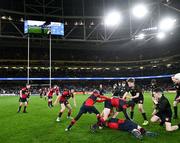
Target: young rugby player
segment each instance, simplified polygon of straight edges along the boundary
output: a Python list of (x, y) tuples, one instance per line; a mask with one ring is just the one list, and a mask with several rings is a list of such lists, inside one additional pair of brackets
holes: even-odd
[[(148, 125), (149, 123), (147, 119), (146, 114), (143, 107), (144, 99), (143, 95), (142, 90), (136, 83), (135, 85), (135, 79), (133, 78), (129, 78), (127, 81), (128, 86), (127, 88), (127, 92), (129, 92), (132, 96), (130, 98), (134, 103), (138, 105), (139, 113), (140, 111), (144, 120), (143, 125)], [(134, 113), (134, 107), (131, 107), (131, 110), (130, 115), (131, 119), (133, 119)], [(125, 98), (126, 98), (126, 96), (122, 97)]]
[(180, 124), (172, 126), (171, 122), (172, 114), (171, 106), (168, 100), (164, 95), (163, 90), (160, 88), (156, 88), (154, 91), (154, 97), (153, 102), (155, 103), (156, 107), (156, 112), (154, 112), (154, 114), (151, 119), (151, 122), (159, 122), (157, 121), (161, 122), (161, 125), (165, 124), (166, 131), (174, 131), (178, 129), (180, 129)]
[[(96, 116), (98, 121), (101, 120), (100, 113), (95, 107), (94, 104), (97, 102), (102, 102), (110, 98), (107, 97), (102, 95), (101, 96), (98, 90), (94, 90), (92, 94), (88, 97), (81, 107), (79, 112), (76, 117), (72, 120), (70, 124), (65, 130), (65, 131), (69, 131), (72, 127), (80, 118), (83, 114), (90, 113), (90, 114), (92, 113), (96, 114)], [(98, 98), (101, 98), (101, 100), (98, 100)]]
[(29, 96), (30, 92), (30, 90), (29, 92), (31, 85), (27, 84), (26, 87), (22, 88), (20, 91), (20, 95), (19, 102), (20, 102), (19, 106), (17, 114), (18, 113), (20, 112), (23, 105), (24, 103), (24, 108), (23, 113), (27, 113), (26, 109), (28, 105), (28, 99), (30, 95)]
[(135, 137), (139, 139), (143, 139), (143, 136), (148, 136), (153, 137), (157, 136), (157, 134), (153, 132), (148, 131), (143, 128), (137, 124), (130, 120), (119, 119), (115, 118), (110, 118), (106, 123), (106, 127), (113, 129), (119, 130), (122, 131), (126, 131), (130, 133), (135, 136)]
[(56, 85), (55, 84), (53, 88), (50, 88), (50, 89), (47, 94), (48, 98), (48, 107), (51, 107), (49, 108), (53, 107), (52, 101), (53, 95), (55, 92), (57, 96), (58, 94), (59, 96), (60, 90), (59, 92), (59, 87)]
[(61, 108), (61, 109), (56, 120), (58, 122), (60, 122), (60, 119), (62, 115), (66, 108), (68, 109), (68, 114), (67, 118), (69, 119), (73, 118), (71, 117), (72, 109), (72, 108), (69, 102), (67, 101), (71, 98), (73, 98), (75, 108), (76, 106), (76, 102), (74, 94), (74, 89), (69, 89), (71, 90), (64, 90), (62, 93), (62, 95), (58, 95), (55, 102), (53, 103), (56, 104), (57, 104), (58, 100), (59, 101)]

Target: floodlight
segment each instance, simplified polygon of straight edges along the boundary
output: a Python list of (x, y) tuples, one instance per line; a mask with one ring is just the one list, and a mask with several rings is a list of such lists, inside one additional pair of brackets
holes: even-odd
[(114, 26), (118, 25), (121, 21), (121, 14), (117, 11), (113, 11), (109, 13), (105, 16), (104, 22), (106, 26)]
[(146, 14), (147, 16), (148, 10), (145, 5), (141, 4), (139, 4), (135, 6), (132, 11), (134, 16), (138, 18), (143, 18)]
[(160, 30), (167, 31), (169, 31), (173, 29), (175, 25), (176, 19), (170, 18), (165, 18), (161, 20), (159, 24), (159, 26)]

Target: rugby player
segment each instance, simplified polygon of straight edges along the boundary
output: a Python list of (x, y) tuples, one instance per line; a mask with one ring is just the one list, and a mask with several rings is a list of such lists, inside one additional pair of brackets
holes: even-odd
[(174, 131), (180, 129), (180, 124), (172, 126), (171, 122), (172, 114), (171, 106), (168, 100), (164, 95), (163, 90), (160, 88), (156, 88), (154, 91), (154, 97), (153, 102), (155, 103), (156, 107), (156, 111), (152, 117), (151, 120), (151, 122), (160, 122), (162, 126), (164, 123), (165, 125), (166, 131)]
[(24, 103), (24, 108), (23, 113), (27, 113), (26, 109), (28, 105), (28, 100), (30, 93), (30, 91), (29, 91), (31, 87), (31, 85), (27, 84), (26, 87), (25, 87), (20, 90), (20, 94), (19, 103), (20, 101), (19, 107), (17, 113), (19, 113), (20, 112), (23, 105)]
[[(94, 104), (97, 102), (103, 102), (108, 99), (110, 98), (107, 97), (99, 94), (101, 93), (97, 90), (94, 90), (92, 94), (88, 97), (81, 107), (79, 112), (75, 118), (73, 119), (72, 120), (70, 124), (65, 130), (65, 131), (69, 131), (72, 127), (80, 118), (83, 114), (90, 113), (90, 114), (92, 113), (96, 114), (97, 119), (98, 121), (101, 120), (100, 113), (95, 107)], [(100, 98), (100, 100), (97, 99)]]
[(67, 118), (69, 119), (73, 118), (71, 117), (72, 109), (72, 108), (69, 102), (67, 101), (71, 98), (73, 98), (75, 108), (76, 106), (76, 102), (74, 94), (74, 89), (69, 89), (71, 90), (64, 90), (62, 93), (62, 95), (58, 95), (55, 102), (54, 103), (55, 106), (59, 100), (59, 102), (61, 107), (61, 109), (56, 120), (58, 122), (60, 122), (60, 119), (62, 115), (66, 108), (68, 109), (68, 114)]
[[(141, 125), (148, 125), (149, 123), (147, 119), (146, 114), (143, 107), (144, 99), (143, 95), (142, 90), (136, 83), (135, 85), (135, 80), (134, 78), (131, 78), (127, 79), (127, 85), (128, 83), (127, 92), (129, 92), (131, 95), (131, 97), (129, 97), (134, 103), (138, 105), (139, 113), (140, 111), (144, 120), (143, 124)], [(134, 113), (134, 106), (132, 106), (131, 109), (130, 115), (131, 119), (133, 119)], [(122, 97), (125, 98), (126, 98), (126, 96)]]
[(55, 92), (56, 94), (56, 95), (60, 93), (59, 88), (57, 85), (54, 85), (52, 89), (51, 87), (47, 94), (48, 96), (48, 107), (51, 107), (49, 108), (53, 107), (52, 101), (53, 95)]
[(143, 136), (148, 136), (153, 137), (157, 136), (157, 134), (153, 132), (148, 131), (143, 128), (137, 124), (130, 120), (127, 120), (115, 118), (110, 118), (106, 123), (106, 127), (113, 129), (119, 130), (122, 131), (126, 131), (130, 133), (136, 137), (138, 139), (143, 139)]

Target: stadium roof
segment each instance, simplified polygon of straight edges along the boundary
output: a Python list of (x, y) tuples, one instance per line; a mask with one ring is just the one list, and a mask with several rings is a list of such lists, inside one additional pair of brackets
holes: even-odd
[[(124, 61), (130, 60), (131, 61), (135, 59), (140, 60), (155, 59), (161, 57), (167, 57), (177, 55), (180, 51), (179, 47), (180, 43), (179, 39), (180, 35), (179, 20), (180, 14), (178, 9), (180, 9), (180, 4), (178, 0), (173, 0), (168, 3), (164, 0), (152, 0), (146, 1), (146, 4), (149, 8), (149, 16), (141, 20), (139, 20), (129, 16), (131, 7), (139, 1), (126, 0), (128, 1), (120, 0), (50, 0), (8, 0), (4, 1), (0, 1), (0, 13), (1, 17), (0, 24), (0, 48), (4, 48), (13, 53), (13, 48), (27, 48), (27, 38), (23, 31), (23, 21), (26, 19), (53, 21), (61, 21), (65, 23), (65, 37), (53, 37), (53, 48), (60, 49), (61, 53), (64, 49), (70, 50), (87, 51), (103, 51), (102, 54), (110, 53), (108, 56), (111, 56), (111, 51), (117, 52), (115, 56), (120, 57), (120, 60), (126, 59)], [(158, 25), (158, 21), (166, 15), (174, 17), (176, 20), (176, 26), (172, 31), (168, 32), (168, 36), (164, 39), (160, 40), (156, 38), (154, 31)], [(116, 27), (112, 28), (107, 28), (103, 23), (104, 16), (110, 9), (117, 9), (121, 12), (123, 19), (122, 23)], [(47, 45), (48, 38), (43, 36), (32, 36), (31, 47), (34, 48), (48, 48)], [(135, 40), (135, 37), (142, 32), (148, 35), (142, 40)]]

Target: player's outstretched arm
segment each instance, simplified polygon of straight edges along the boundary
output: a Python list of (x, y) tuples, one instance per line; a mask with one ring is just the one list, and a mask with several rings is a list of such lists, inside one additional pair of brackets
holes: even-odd
[(54, 103), (53, 104), (53, 105), (57, 105), (57, 104), (59, 100), (61, 95), (58, 95)]

